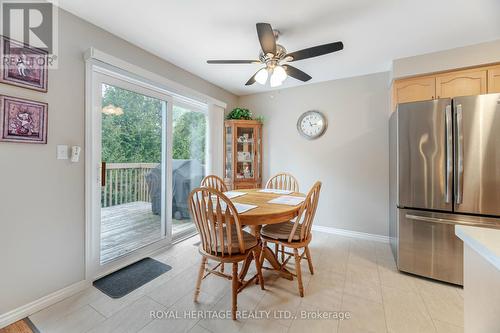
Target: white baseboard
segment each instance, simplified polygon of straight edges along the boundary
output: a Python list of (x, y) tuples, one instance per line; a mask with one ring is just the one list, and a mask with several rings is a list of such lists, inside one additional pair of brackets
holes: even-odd
[(83, 280), (59, 290), (40, 298), (39, 299), (8, 312), (0, 315), (0, 329), (28, 316), (58, 302), (75, 294), (85, 289), (90, 286), (90, 281)]
[(390, 239), (389, 236), (386, 236), (361, 232), (342, 229), (331, 227), (327, 227), (323, 226), (313, 225), (312, 229), (316, 231), (332, 234), (340, 235), (350, 237), (363, 239), (380, 242), (389, 243)]

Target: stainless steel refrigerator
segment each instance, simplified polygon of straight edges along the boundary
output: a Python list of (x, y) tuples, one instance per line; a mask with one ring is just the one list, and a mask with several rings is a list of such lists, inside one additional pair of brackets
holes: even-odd
[(396, 112), (392, 114), (390, 121), (390, 223), (391, 244), (399, 270), (456, 284), (463, 284), (463, 243), (455, 236), (454, 225), (461, 224), (500, 228), (500, 94), (484, 95), (399, 104)]

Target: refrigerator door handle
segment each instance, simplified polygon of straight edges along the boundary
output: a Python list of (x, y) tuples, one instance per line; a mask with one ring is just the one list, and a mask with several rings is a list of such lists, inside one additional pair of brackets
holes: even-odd
[(463, 131), (463, 120), (462, 105), (458, 104), (456, 107), (456, 125), (457, 151), (457, 155), (456, 164), (457, 162), (456, 171), (456, 204), (458, 205), (463, 202), (463, 174), (464, 168), (463, 164), (464, 162)]
[(445, 115), (446, 137), (446, 162), (445, 166), (446, 180), (446, 185), (445, 202), (450, 204), (451, 200), (452, 184), (452, 178), (453, 168), (452, 164), (453, 156), (452, 151), (453, 147), (452, 124), (452, 112), (451, 105), (446, 105)]

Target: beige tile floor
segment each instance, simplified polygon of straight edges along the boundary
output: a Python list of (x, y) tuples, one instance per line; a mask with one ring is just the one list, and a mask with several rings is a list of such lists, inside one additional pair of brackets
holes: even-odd
[[(312, 276), (305, 265), (303, 269), (305, 297), (299, 298), (295, 280), (289, 281), (279, 277), (274, 272), (264, 271), (266, 290), (253, 285), (238, 295), (239, 310), (248, 310), (252, 314), (269, 314), (269, 318), (245, 318), (235, 321), (229, 319), (201, 318), (194, 313), (187, 318), (182, 314), (192, 310), (221, 314), (230, 309), (230, 281), (210, 276), (203, 283), (199, 303), (195, 304), (192, 300), (194, 285), (200, 258), (194, 243), (199, 240), (194, 237), (174, 246), (154, 258), (171, 265), (173, 269), (139, 289), (118, 300), (111, 299), (94, 288), (90, 288), (39, 312), (29, 317), (42, 333), (117, 332), (200, 332), (398, 332), (463, 332), (463, 297), (461, 288), (405, 274), (398, 272), (388, 244), (319, 233), (315, 233), (311, 248), (316, 273)], [(315, 319), (304, 319), (301, 315), (314, 316), (321, 312), (327, 312), (333, 315), (349, 313), (350, 318), (342, 320), (337, 318)], [(167, 314), (177, 313), (181, 318), (170, 318), (156, 319), (151, 316), (152, 311)]]

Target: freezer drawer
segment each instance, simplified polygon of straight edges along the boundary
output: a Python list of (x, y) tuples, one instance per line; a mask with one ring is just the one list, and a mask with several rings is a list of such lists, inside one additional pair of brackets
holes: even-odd
[(428, 216), (422, 215), (422, 212), (405, 210), (401, 209), (399, 212), (399, 222), (398, 269), (402, 271), (456, 284), (463, 285), (463, 244), (461, 240), (455, 236), (454, 229), (455, 224), (450, 223), (436, 222), (440, 219), (430, 214)]

